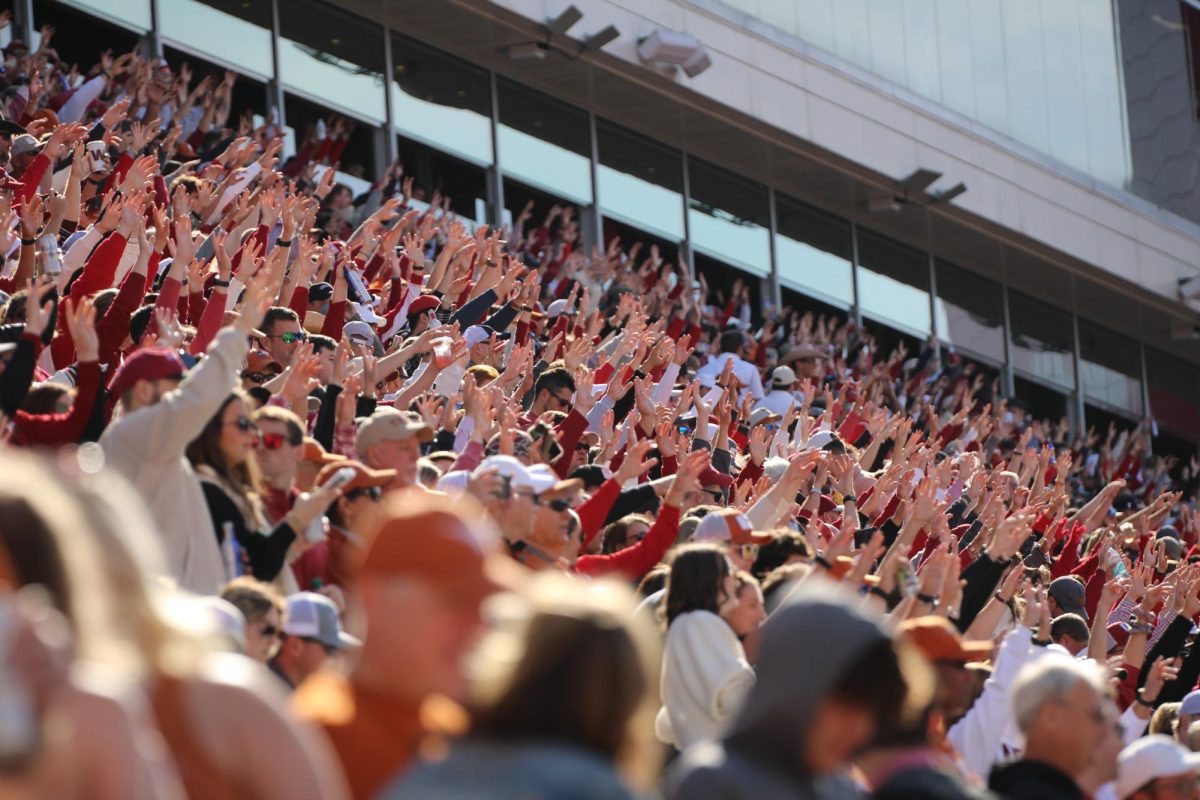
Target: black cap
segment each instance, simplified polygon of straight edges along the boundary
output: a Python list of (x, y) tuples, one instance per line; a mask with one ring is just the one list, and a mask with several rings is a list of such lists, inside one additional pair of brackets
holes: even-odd
[(331, 298), (333, 291), (332, 285), (328, 283), (322, 282), (310, 286), (308, 290), (308, 298), (309, 302), (323, 302)]
[(17, 135), (26, 134), (27, 130), (23, 127), (9, 120), (0, 113), (0, 134)]

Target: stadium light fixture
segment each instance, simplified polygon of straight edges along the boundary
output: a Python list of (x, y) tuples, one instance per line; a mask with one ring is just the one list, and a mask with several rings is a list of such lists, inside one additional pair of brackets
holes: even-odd
[(610, 42), (616, 39), (620, 36), (620, 31), (615, 26), (610, 24), (601, 30), (587, 37), (584, 41), (584, 49), (593, 51), (598, 50)]
[(659, 28), (639, 40), (637, 51), (639, 56), (644, 62), (683, 68), (690, 77), (695, 77), (708, 68), (712, 62), (703, 44), (693, 35), (686, 33), (663, 28)]
[(567, 31), (582, 19), (583, 13), (573, 4), (568, 7), (556, 17), (546, 21), (546, 27), (552, 34), (565, 35)]

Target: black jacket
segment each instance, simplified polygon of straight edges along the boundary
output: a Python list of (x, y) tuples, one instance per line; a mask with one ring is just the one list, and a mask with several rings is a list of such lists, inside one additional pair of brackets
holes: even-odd
[(998, 795), (1009, 800), (1085, 800), (1085, 795), (1072, 778), (1050, 765), (1043, 762), (1020, 760), (996, 767), (992, 772), (989, 779), (989, 788)]
[(911, 769), (903, 770), (893, 775), (871, 795), (871, 800), (997, 800), (995, 795), (986, 790), (969, 785), (959, 777), (948, 772), (931, 767), (918, 767)]

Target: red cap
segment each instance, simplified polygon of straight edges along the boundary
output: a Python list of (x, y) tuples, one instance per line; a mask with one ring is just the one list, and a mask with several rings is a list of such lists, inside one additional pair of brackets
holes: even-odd
[(700, 475), (698, 481), (700, 486), (707, 486), (716, 485), (722, 488), (728, 488), (733, 485), (734, 479), (730, 475), (720, 472), (709, 465), (705, 469)]
[(139, 381), (152, 381), (166, 379), (181, 380), (185, 372), (185, 366), (176, 351), (164, 348), (145, 348), (137, 351), (127, 358), (114, 376), (110, 389), (113, 395), (118, 396), (130, 389)]
[(440, 306), (440, 300), (433, 295), (420, 295), (409, 305), (408, 316), (423, 312), (431, 309), (435, 309)]

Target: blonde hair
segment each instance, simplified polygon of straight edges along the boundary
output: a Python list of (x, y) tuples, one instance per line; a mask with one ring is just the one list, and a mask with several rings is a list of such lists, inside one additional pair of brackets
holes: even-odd
[(627, 586), (605, 581), (587, 582), (553, 573), (543, 573), (532, 579), (521, 610), (486, 636), (467, 664), (472, 683), (473, 732), (508, 742), (516, 739), (566, 741), (611, 760), (629, 785), (645, 790), (653, 788), (660, 766), (660, 749), (653, 740), (653, 721), (657, 706), (658, 640), (649, 621), (635, 616), (636, 598)]

